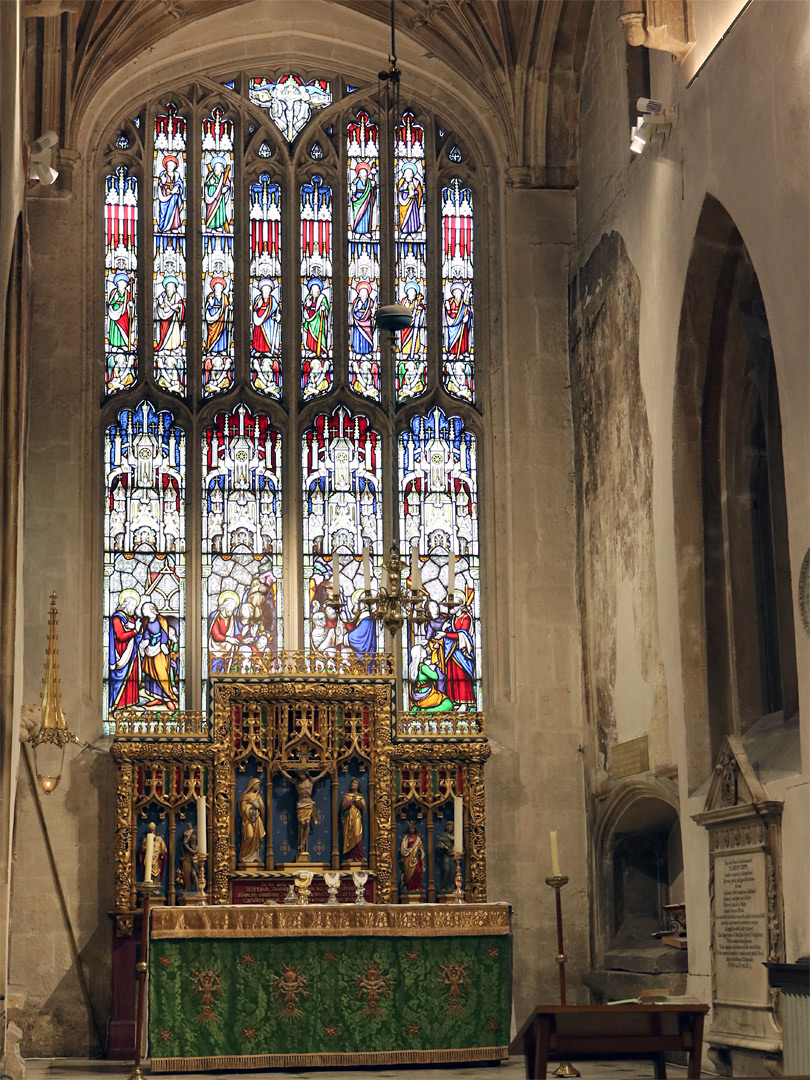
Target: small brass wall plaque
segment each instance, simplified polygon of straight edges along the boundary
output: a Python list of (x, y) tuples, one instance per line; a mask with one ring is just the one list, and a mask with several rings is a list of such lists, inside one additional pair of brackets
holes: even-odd
[(646, 734), (638, 738), (614, 745), (610, 752), (610, 773), (615, 778), (621, 778), (645, 772), (649, 770), (648, 736)]

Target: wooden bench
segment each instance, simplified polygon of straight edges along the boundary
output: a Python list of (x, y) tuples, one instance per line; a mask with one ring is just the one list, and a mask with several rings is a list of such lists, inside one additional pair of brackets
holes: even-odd
[(548, 1061), (623, 1059), (648, 1059), (653, 1060), (656, 1078), (666, 1078), (665, 1052), (681, 1051), (689, 1053), (688, 1078), (699, 1078), (704, 1018), (709, 1006), (705, 1004), (629, 1004), (621, 1005), (578, 1006), (574, 1005), (538, 1006), (529, 1016), (510, 1046), (510, 1054), (525, 1054), (527, 1080), (545, 1080)]

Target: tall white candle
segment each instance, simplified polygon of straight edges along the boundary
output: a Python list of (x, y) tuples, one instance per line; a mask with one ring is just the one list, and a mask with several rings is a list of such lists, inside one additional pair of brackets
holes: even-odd
[(455, 553), (451, 550), (449, 554), (448, 563), (448, 600), (452, 600), (454, 598), (455, 586)]
[(463, 796), (456, 795), (454, 798), (454, 852), (459, 853), (463, 852)]
[(371, 571), (369, 550), (367, 546), (364, 545), (362, 555), (364, 582), (364, 588), (367, 593), (371, 591)]
[(422, 586), (417, 546), (414, 543), (411, 547), (411, 589), (414, 591), (420, 591)]
[(149, 885), (152, 881), (152, 870), (154, 857), (155, 835), (152, 831), (147, 832), (144, 861), (144, 883)]
[(552, 865), (552, 872), (553, 876), (560, 876), (560, 872), (558, 852), (557, 833), (556, 831), (551, 831), (550, 834), (551, 849)]
[(207, 808), (206, 801), (204, 796), (199, 796), (196, 800), (197, 818), (198, 853), (201, 855), (207, 855)]
[(332, 592), (334, 597), (339, 596), (340, 586), (339, 581), (340, 565), (338, 552), (334, 551), (332, 557)]

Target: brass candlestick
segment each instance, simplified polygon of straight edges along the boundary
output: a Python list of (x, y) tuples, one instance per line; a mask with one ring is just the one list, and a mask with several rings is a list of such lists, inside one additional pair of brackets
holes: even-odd
[[(564, 950), (563, 926), (561, 900), (561, 891), (570, 879), (562, 874), (544, 878), (547, 884), (555, 890), (555, 898), (558, 952), (556, 958), (559, 968), (560, 996), (560, 1005), (566, 1005), (565, 955)], [(580, 1077), (581, 1073), (569, 1062), (561, 1062), (552, 1075), (556, 1077)]]
[(463, 856), (463, 852), (455, 852), (454, 850), (453, 855), (456, 864), (455, 881), (455, 891), (448, 903), (461, 904), (465, 901), (461, 868)]
[(205, 853), (199, 853), (195, 854), (194, 861), (197, 867), (198, 875), (198, 894), (201, 904), (205, 905), (206, 885), (206, 876), (205, 871), (207, 860), (207, 852)]
[(136, 1023), (136, 1035), (134, 1068), (128, 1080), (145, 1080), (141, 1067), (142, 1051), (142, 1036), (146, 975), (148, 970), (148, 960), (149, 920), (151, 897), (159, 890), (159, 884), (153, 881), (136, 883), (136, 888), (142, 896), (143, 907), (142, 924), (141, 949), (140, 959), (136, 964), (136, 969), (138, 981), (138, 993)]

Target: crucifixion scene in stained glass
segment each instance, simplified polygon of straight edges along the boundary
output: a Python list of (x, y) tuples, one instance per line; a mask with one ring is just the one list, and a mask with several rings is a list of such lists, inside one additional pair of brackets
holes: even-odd
[(297, 74), (289, 73), (275, 81), (262, 77), (251, 77), (249, 84), (249, 97), (251, 102), (266, 109), (271, 119), (288, 142), (292, 143), (309, 121), (314, 111), (328, 107), (332, 101), (331, 84), (325, 80), (313, 80), (306, 83)]

